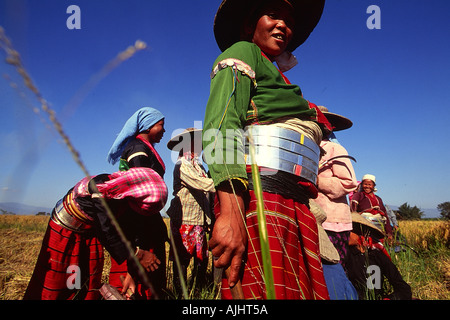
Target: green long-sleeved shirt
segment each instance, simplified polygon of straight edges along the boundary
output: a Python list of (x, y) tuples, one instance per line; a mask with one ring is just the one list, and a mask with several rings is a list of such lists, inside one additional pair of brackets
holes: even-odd
[(205, 113), (203, 132), (204, 155), (212, 178), (216, 186), (225, 180), (237, 178), (247, 181), (247, 175), (244, 157), (244, 141), (242, 137), (244, 127), (251, 123), (268, 123), (283, 117), (296, 117), (305, 120), (316, 120), (317, 116), (315, 109), (310, 108), (308, 102), (302, 96), (299, 86), (287, 83), (279, 71), (271, 61), (264, 56), (258, 46), (249, 42), (242, 41), (236, 43), (221, 54), (215, 61), (213, 69), (222, 61), (233, 58), (249, 66), (254, 73), (254, 80), (251, 73), (245, 74), (230, 67), (216, 69), (212, 76), (210, 94)]

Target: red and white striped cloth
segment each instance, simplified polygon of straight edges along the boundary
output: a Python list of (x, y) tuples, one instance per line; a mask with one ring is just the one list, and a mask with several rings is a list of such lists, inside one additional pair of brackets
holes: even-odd
[[(101, 298), (100, 294), (98, 290), (101, 286), (101, 279), (104, 262), (104, 256), (103, 247), (100, 243), (97, 237), (83, 233), (77, 233), (69, 230), (57, 224), (52, 220), (50, 220), (42, 245), (35, 269), (24, 296), (23, 300), (72, 300), (76, 299), (89, 300), (96, 300)], [(68, 281), (73, 284), (72, 288), (66, 284), (70, 276), (74, 279), (79, 276), (80, 291), (76, 286), (76, 282)], [(68, 272), (70, 266), (79, 268), (77, 273)]]
[[(263, 192), (265, 210), (273, 271), (276, 299), (330, 299), (324, 277), (319, 251), (319, 244), (317, 226), (315, 218), (306, 205), (276, 194)], [(266, 289), (263, 277), (263, 270), (256, 207), (256, 200), (253, 190), (249, 190), (251, 199), (246, 214), (246, 223), (249, 234), (248, 253), (242, 280), (242, 288), (246, 299), (266, 299)], [(222, 299), (232, 299), (227, 280), (223, 278), (222, 289)]]

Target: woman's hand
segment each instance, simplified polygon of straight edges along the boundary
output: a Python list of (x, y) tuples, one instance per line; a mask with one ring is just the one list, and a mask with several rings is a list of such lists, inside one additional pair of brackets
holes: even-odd
[(132, 277), (128, 272), (126, 276), (126, 277), (120, 276), (120, 278), (122, 282), (123, 287), (121, 293), (121, 294), (125, 296), (127, 300), (131, 300), (132, 299), (136, 289), (136, 285)]
[(220, 206), (220, 214), (215, 222), (211, 239), (209, 243), (214, 259), (214, 265), (218, 268), (222, 268), (230, 266), (229, 270), (228, 281), (231, 288), (239, 281), (239, 274), (243, 263), (243, 259), (246, 249), (248, 237), (244, 220), (245, 214), (245, 209), (243, 197), (243, 191), (237, 190), (235, 195), (231, 189), (232, 188), (222, 187), (217, 188), (217, 194), (219, 198)]
[(158, 269), (161, 262), (153, 252), (147, 250), (139, 249), (136, 255), (139, 261), (142, 266), (147, 272), (154, 271)]

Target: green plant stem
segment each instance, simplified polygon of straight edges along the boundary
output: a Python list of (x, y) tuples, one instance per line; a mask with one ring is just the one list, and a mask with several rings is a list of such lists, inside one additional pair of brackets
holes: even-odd
[(182, 271), (180, 262), (178, 254), (171, 231), (170, 227), (169, 229), (170, 236), (169, 236), (172, 248), (174, 253), (175, 261), (174, 265), (175, 265), (177, 270), (172, 272), (178, 272), (181, 287), (183, 296), (186, 301), (189, 297), (187, 290), (187, 287), (183, 272)]
[(249, 129), (249, 149), (252, 162), (251, 166), (252, 172), (254, 191), (257, 202), (257, 214), (262, 257), (264, 278), (266, 289), (266, 295), (267, 299), (276, 299), (275, 292), (273, 273), (267, 229), (266, 217), (264, 209), (264, 205), (259, 169), (255, 161), (255, 156), (253, 140)]

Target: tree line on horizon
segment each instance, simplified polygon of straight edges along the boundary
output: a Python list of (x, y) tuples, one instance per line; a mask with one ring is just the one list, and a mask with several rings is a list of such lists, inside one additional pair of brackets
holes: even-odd
[[(17, 213), (13, 212), (3, 209), (0, 208), (0, 215), (17, 215)], [(37, 216), (50, 216), (50, 213), (49, 212), (45, 212), (41, 211), (35, 214)]]
[[(408, 203), (403, 203), (398, 209), (394, 211), (396, 215), (399, 220), (417, 220), (423, 218), (424, 212), (416, 206), (411, 207)], [(440, 218), (446, 220), (450, 220), (450, 201), (449, 201), (438, 204), (437, 208), (440, 214)]]

